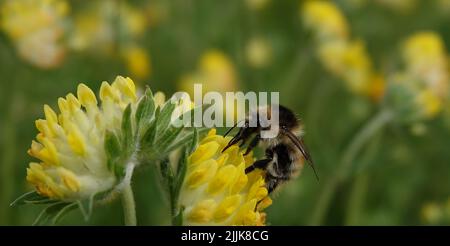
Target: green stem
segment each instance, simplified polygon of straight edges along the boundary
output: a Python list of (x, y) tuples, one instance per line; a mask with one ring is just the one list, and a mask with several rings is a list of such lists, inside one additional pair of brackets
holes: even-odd
[[(15, 126), (16, 117), (14, 109), (10, 107), (10, 111), (5, 119), (4, 118), (2, 129), (0, 129), (2, 132), (2, 140), (1, 138), (3, 148), (1, 157), (0, 172), (2, 175), (0, 183), (1, 184), (0, 189), (1, 194), (0, 197), (0, 224), (9, 224), (11, 221), (11, 216), (10, 209), (9, 205), (12, 200), (14, 192), (14, 170), (15, 158), (17, 143), (17, 132)], [(17, 95), (18, 94), (14, 93), (10, 102), (14, 105), (17, 100)]]
[(315, 210), (312, 215), (311, 224), (314, 225), (321, 225), (328, 210), (330, 203), (333, 198), (339, 184), (347, 178), (350, 172), (353, 161), (362, 148), (374, 135), (376, 133), (393, 118), (392, 112), (387, 110), (382, 110), (369, 121), (357, 134), (353, 139), (345, 150), (341, 160), (336, 168), (334, 175), (330, 177), (325, 185), (323, 190), (320, 194)]
[(123, 209), (124, 215), (124, 222), (126, 226), (136, 226), (137, 224), (136, 217), (135, 204), (133, 192), (130, 183), (128, 183), (123, 189), (121, 195)]
[(345, 224), (348, 225), (358, 225), (360, 216), (362, 205), (364, 201), (368, 185), (369, 176), (367, 172), (364, 172), (356, 177), (352, 187), (346, 213)]
[(345, 225), (359, 225), (361, 215), (368, 188), (370, 176), (366, 169), (371, 163), (375, 156), (378, 152), (380, 144), (382, 137), (379, 133), (371, 142), (361, 161), (361, 164), (356, 171), (358, 174), (353, 182), (349, 197), (345, 220)]

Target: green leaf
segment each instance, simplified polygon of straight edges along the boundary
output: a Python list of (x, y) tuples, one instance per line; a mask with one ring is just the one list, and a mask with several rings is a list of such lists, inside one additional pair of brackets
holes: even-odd
[(160, 113), (156, 119), (157, 121), (157, 125), (156, 129), (158, 132), (159, 133), (164, 133), (169, 126), (169, 125), (171, 121), (172, 114), (175, 109), (176, 105), (174, 104), (169, 100), (164, 105)]
[(180, 158), (177, 169), (177, 173), (175, 179), (173, 187), (173, 196), (175, 200), (176, 198), (176, 203), (178, 202), (179, 194), (180, 191), (185, 178), (186, 173), (187, 169), (187, 160), (189, 153), (188, 155), (187, 149), (185, 149), (182, 151), (182, 155)]
[(158, 143), (156, 147), (160, 150), (160, 153), (167, 153), (166, 149), (179, 135), (183, 129), (182, 127), (178, 128), (171, 126), (162, 136), (158, 138), (157, 143)]
[(77, 203), (70, 203), (68, 204), (57, 212), (53, 217), (51, 223), (54, 225), (58, 223), (67, 213), (77, 208)]
[[(211, 106), (212, 105), (199, 105), (201, 106), (197, 106), (182, 114), (176, 119), (173, 122), (173, 123), (178, 125), (182, 125), (185, 127), (200, 127), (201, 126), (196, 126), (194, 125), (195, 119), (195, 112), (199, 110), (205, 111), (205, 110)], [(184, 120), (182, 119), (190, 119), (189, 125), (187, 126), (184, 124)]]
[[(180, 147), (185, 146), (190, 143), (192, 144), (192, 138), (196, 136), (193, 135), (195, 134), (193, 130), (177, 138), (166, 150), (168, 152), (172, 151)], [(195, 129), (195, 132), (196, 130), (198, 135), (210, 129), (206, 128), (193, 128), (191, 129)], [(197, 140), (199, 137), (200, 136), (197, 136)], [(198, 142), (198, 141), (199, 140), (195, 141)]]
[(62, 202), (58, 202), (58, 203), (53, 204), (44, 208), (33, 223), (32, 225), (41, 225), (45, 224), (61, 211), (64, 207), (66, 207), (69, 203)]
[(143, 136), (141, 140), (141, 146), (146, 147), (153, 146), (154, 143), (156, 138), (156, 120), (153, 120), (148, 127)]
[(87, 199), (77, 201), (78, 206), (80, 209), (82, 213), (85, 220), (85, 221), (89, 220), (90, 217), (92, 213), (93, 207), (93, 201), (94, 196), (92, 196)]
[(195, 149), (197, 145), (199, 138), (199, 134), (197, 128), (194, 128), (193, 131), (193, 135), (191, 145), (189, 147), (188, 152), (189, 154), (193, 152)]
[(183, 219), (184, 207), (181, 207), (179, 210), (177, 215), (172, 218), (172, 225), (175, 226), (182, 226), (183, 224)]
[(28, 204), (51, 204), (59, 202), (59, 201), (46, 197), (40, 195), (35, 191), (31, 191), (22, 195), (15, 200), (10, 204), (11, 207), (23, 205)]
[(132, 128), (131, 111), (131, 104), (129, 104), (126, 108), (123, 114), (122, 121), (121, 129), (122, 137), (123, 150), (125, 150), (128, 154), (128, 151), (132, 145), (133, 143), (133, 132)]
[(135, 114), (136, 124), (138, 126), (137, 129), (144, 129), (146, 124), (146, 123), (150, 122), (152, 118), (155, 111), (155, 105), (153, 97), (151, 90), (147, 87), (145, 94), (141, 99), (139, 103)]
[(114, 170), (118, 160), (120, 156), (121, 150), (120, 143), (118, 137), (112, 132), (107, 130), (105, 136), (104, 146), (107, 158), (107, 165), (109, 170)]

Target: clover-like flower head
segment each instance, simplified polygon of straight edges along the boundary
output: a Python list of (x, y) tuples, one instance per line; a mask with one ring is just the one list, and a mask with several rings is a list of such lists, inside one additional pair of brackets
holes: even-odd
[(66, 17), (69, 11), (69, 6), (66, 0), (23, 0), (19, 1), (13, 0), (8, 0), (3, 2), (1, 9), (1, 27), (8, 35), (12, 40), (17, 48), (19, 53), (24, 59), (32, 64), (42, 68), (47, 68), (54, 67), (60, 64), (64, 56), (65, 51), (65, 47), (61, 44), (61, 40), (64, 34), (64, 25)]
[(409, 120), (416, 120), (429, 119), (434, 117), (443, 110), (444, 106), (448, 100), (450, 81), (450, 75), (448, 69), (448, 60), (444, 43), (438, 34), (431, 32), (422, 32), (411, 35), (403, 44), (402, 51), (405, 68), (391, 77), (390, 81), (389, 98), (393, 106), (402, 114), (402, 118)]
[(134, 109), (137, 101), (135, 86), (132, 80), (128, 78), (118, 77), (111, 85), (106, 82), (102, 83), (100, 90), (100, 105), (93, 91), (83, 84), (78, 85), (77, 97), (70, 93), (64, 98), (58, 98), (59, 113), (57, 113), (48, 105), (44, 106), (45, 119), (36, 120), (36, 126), (39, 132), (28, 153), (40, 161), (32, 162), (27, 170), (27, 179), (36, 189), (39, 194), (53, 199), (69, 201), (83, 199), (100, 192), (112, 189), (117, 182), (114, 172), (108, 165), (104, 145), (106, 130), (119, 133), (122, 122), (122, 116), (129, 103)]
[(196, 150), (189, 156), (187, 165), (187, 171), (183, 185), (180, 192), (180, 206), (184, 208), (183, 217), (183, 223), (186, 225), (263, 225), (265, 222), (265, 214), (261, 211), (272, 203), (271, 199), (268, 196), (268, 192), (265, 185), (264, 175), (261, 170), (257, 170), (245, 175), (245, 168), (253, 163), (254, 160), (251, 154), (244, 156), (237, 145), (232, 146), (222, 153), (222, 151), (231, 138), (217, 135), (214, 128), (208, 134), (200, 143)]
[(305, 25), (307, 28), (313, 30), (317, 35), (320, 40), (325, 41), (331, 39), (343, 39), (347, 38), (349, 33), (347, 21), (343, 15), (340, 11), (332, 1), (314, 0), (307, 0), (301, 7), (301, 15)]

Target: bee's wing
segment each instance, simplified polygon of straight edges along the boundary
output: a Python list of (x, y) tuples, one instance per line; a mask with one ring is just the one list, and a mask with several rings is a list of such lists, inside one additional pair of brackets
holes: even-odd
[(291, 132), (287, 130), (284, 130), (285, 135), (293, 142), (300, 151), (308, 164), (310, 165), (314, 172), (317, 179), (319, 180), (319, 179), (314, 163), (310, 154), (303, 140), (304, 139), (300, 139)]

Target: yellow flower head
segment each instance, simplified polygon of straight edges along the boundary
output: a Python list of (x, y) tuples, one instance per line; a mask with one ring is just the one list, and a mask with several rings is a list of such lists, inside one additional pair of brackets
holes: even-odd
[(440, 205), (435, 202), (428, 202), (422, 207), (421, 211), (421, 215), (422, 219), (425, 223), (432, 224), (436, 224), (443, 219), (444, 215), (444, 212)]
[(428, 87), (441, 97), (446, 97), (448, 93), (449, 82), (450, 76), (449, 77), (447, 52), (443, 40), (437, 33), (429, 32), (422, 32), (413, 35), (406, 40), (403, 46), (403, 57), (409, 73), (424, 80)]
[(346, 39), (349, 34), (347, 21), (340, 11), (332, 1), (314, 0), (307, 0), (302, 6), (301, 11), (301, 15), (304, 23), (307, 28), (316, 32), (317, 35), (320, 40), (339, 39)]
[(111, 85), (104, 81), (101, 86), (99, 96), (101, 103), (100, 107), (94, 92), (83, 84), (79, 84), (76, 96), (70, 93), (64, 98), (58, 98), (59, 111), (58, 115), (48, 104), (44, 106), (45, 119), (36, 120), (36, 126), (39, 132), (28, 153), (39, 160), (39, 162), (31, 162), (27, 171), (27, 181), (36, 187), (38, 193), (49, 198), (67, 201), (72, 201), (86, 198), (97, 193), (113, 188), (117, 181), (113, 170), (108, 167), (104, 144), (106, 130), (113, 132), (120, 131), (123, 112), (130, 103), (134, 110), (137, 100), (134, 82), (129, 78), (125, 78), (118, 76)]
[(123, 50), (123, 57), (125, 61), (126, 65), (132, 76), (141, 79), (146, 79), (150, 75), (151, 69), (151, 64), (150, 57), (146, 50), (138, 46), (134, 45), (130, 45)]
[(61, 45), (60, 41), (64, 33), (64, 21), (69, 11), (69, 6), (66, 0), (23, 0), (19, 1), (13, 0), (6, 0), (1, 6), (0, 21), (1, 27), (14, 42), (21, 56), (26, 60), (34, 65), (43, 68), (49, 68), (57, 66), (62, 60), (66, 49)]
[(246, 0), (246, 3), (249, 9), (256, 11), (260, 10), (267, 6), (270, 2), (270, 0)]
[(258, 37), (251, 39), (247, 44), (245, 51), (247, 61), (249, 65), (253, 67), (258, 68), (264, 67), (270, 63), (272, 54), (272, 48), (269, 43), (265, 39)]
[(329, 41), (323, 44), (319, 48), (319, 56), (320, 60), (331, 73), (344, 80), (349, 90), (357, 94), (367, 96), (371, 94), (372, 82), (374, 78), (374, 74), (371, 61), (363, 42), (359, 40), (358, 41), (350, 42), (337, 40), (335, 41)]
[[(101, 0), (99, 1), (93, 1), (85, 10), (80, 12), (75, 16), (74, 27), (74, 31), (69, 41), (72, 48), (76, 50), (90, 50), (98, 52), (112, 52), (117, 38), (117, 31), (119, 30), (122, 37), (127, 37), (127, 41), (134, 41), (143, 35), (147, 26), (147, 23), (144, 12), (137, 9), (126, 3), (116, 4), (116, 2), (107, 0)], [(118, 23), (111, 20), (116, 19)]]
[(180, 194), (180, 206), (184, 208), (183, 217), (183, 221), (185, 225), (263, 225), (265, 222), (265, 214), (261, 211), (270, 205), (272, 201), (268, 196), (268, 192), (265, 186), (264, 176), (262, 170), (256, 170), (246, 175), (245, 168), (253, 163), (253, 158), (251, 154), (247, 156), (243, 156), (243, 152), (239, 150), (238, 146), (234, 145), (222, 153), (223, 149), (232, 138), (216, 135), (216, 130), (212, 129), (204, 139), (199, 144), (197, 148), (188, 159), (188, 164), (186, 176)]
[(203, 86), (203, 93), (210, 91), (226, 92), (235, 90), (237, 86), (237, 81), (235, 69), (232, 63), (225, 54), (217, 50), (209, 50), (202, 55), (199, 62), (198, 67), (193, 73), (187, 74), (182, 77), (179, 84), (180, 89), (187, 92), (191, 95), (193, 95), (194, 83), (201, 83)]
[(422, 32), (413, 35), (404, 42), (402, 47), (405, 70), (396, 75), (391, 78), (391, 87), (397, 87), (391, 94), (395, 97), (398, 92), (406, 93), (410, 96), (404, 100), (397, 99), (398, 104), (409, 104), (417, 119), (427, 119), (432, 118), (442, 111), (443, 107), (448, 100), (450, 78), (448, 68), (448, 62), (444, 43), (438, 34), (431, 32)]

